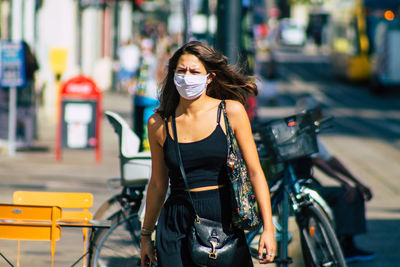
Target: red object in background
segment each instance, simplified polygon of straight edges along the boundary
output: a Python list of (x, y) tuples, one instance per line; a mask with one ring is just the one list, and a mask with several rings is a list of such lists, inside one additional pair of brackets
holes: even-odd
[(95, 150), (96, 163), (101, 161), (101, 130), (102, 108), (102, 92), (91, 78), (81, 75), (79, 75), (68, 80), (61, 85), (59, 101), (61, 102), (59, 105), (59, 117), (57, 123), (55, 150), (55, 158), (58, 162), (61, 158), (61, 150), (63, 138), (63, 132), (64, 114), (65, 112), (63, 103), (85, 104), (86, 103), (95, 103), (95, 111), (94, 118), (95, 132), (94, 137), (89, 137), (88, 142), (88, 146), (93, 147)]
[(268, 26), (265, 24), (259, 24), (256, 29), (257, 31), (257, 36), (264, 37), (268, 35)]
[(61, 98), (65, 98), (65, 97), (69, 98), (82, 99), (94, 99), (96, 100), (101, 97), (101, 92), (100, 90), (92, 79), (82, 75), (79, 75), (75, 77), (68, 80), (61, 85)]
[(246, 106), (246, 110), (249, 118), (251, 122), (255, 120), (257, 113), (256, 115), (257, 107), (257, 100), (256, 96), (249, 96), (247, 100)]

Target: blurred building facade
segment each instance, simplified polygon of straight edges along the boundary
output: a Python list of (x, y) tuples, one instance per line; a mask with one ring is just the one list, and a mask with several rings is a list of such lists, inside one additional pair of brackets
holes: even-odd
[(0, 36), (2, 40), (26, 41), (29, 45), (37, 58), (40, 68), (36, 75), (36, 90), (42, 91), (45, 114), (52, 118), (55, 113), (55, 103), (57, 88), (56, 84), (57, 80), (52, 60), (58, 60), (52, 56), (54, 51), (63, 53), (65, 57), (63, 71), (60, 77), (61, 82), (80, 73), (94, 78), (103, 91), (111, 88), (113, 60), (117, 46), (133, 37), (133, 9), (134, 1), (76, 0), (0, 0)]

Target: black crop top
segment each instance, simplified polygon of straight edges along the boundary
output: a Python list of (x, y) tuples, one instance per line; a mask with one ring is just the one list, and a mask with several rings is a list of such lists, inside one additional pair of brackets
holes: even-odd
[[(209, 136), (199, 141), (188, 143), (179, 143), (183, 163), (189, 187), (194, 188), (217, 185), (222, 185), (227, 183), (226, 167), (227, 155), (227, 143), (226, 136), (219, 123), (220, 117), (218, 114), (216, 129)], [(163, 147), (164, 155), (164, 159), (168, 168), (168, 174), (170, 178), (171, 190), (185, 188), (184, 182), (180, 170), (176, 154), (174, 141), (169, 133), (168, 124), (166, 121), (167, 136)], [(220, 107), (217, 112), (220, 113)]]

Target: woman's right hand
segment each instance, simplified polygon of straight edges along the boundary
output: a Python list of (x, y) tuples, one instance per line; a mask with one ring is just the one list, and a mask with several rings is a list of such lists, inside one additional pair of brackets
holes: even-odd
[[(258, 251), (259, 255), (258, 256), (260, 264), (263, 264), (272, 263), (275, 257), (276, 249), (276, 242), (274, 236), (274, 232), (272, 231), (268, 231), (264, 230), (260, 236), (259, 243)], [(265, 256), (263, 255), (266, 254)]]
[(157, 263), (156, 255), (154, 246), (150, 236), (142, 236), (141, 239), (141, 266), (149, 266), (149, 264), (150, 262), (155, 263)]

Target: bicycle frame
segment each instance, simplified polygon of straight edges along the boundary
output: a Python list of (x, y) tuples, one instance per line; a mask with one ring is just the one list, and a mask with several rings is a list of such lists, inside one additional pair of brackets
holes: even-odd
[[(290, 234), (288, 230), (290, 213), (292, 212), (296, 213), (301, 212), (301, 208), (311, 204), (313, 202), (317, 203), (326, 215), (329, 220), (333, 221), (332, 211), (323, 199), (319, 194), (303, 185), (300, 180), (298, 180), (294, 172), (292, 164), (289, 162), (284, 162), (284, 171), (282, 179), (276, 183), (280, 182), (281, 183), (276, 185), (277, 189), (273, 191), (273, 195), (271, 200), (272, 210), (276, 210), (280, 204), (281, 212), (278, 217), (278, 223), (273, 225), (278, 226), (277, 231), (280, 235), (280, 241), (279, 246), (280, 258), (277, 262), (278, 266), (286, 266), (292, 261), (288, 254), (288, 250), (287, 250), (289, 242)], [(254, 238), (255, 234), (251, 236)]]

